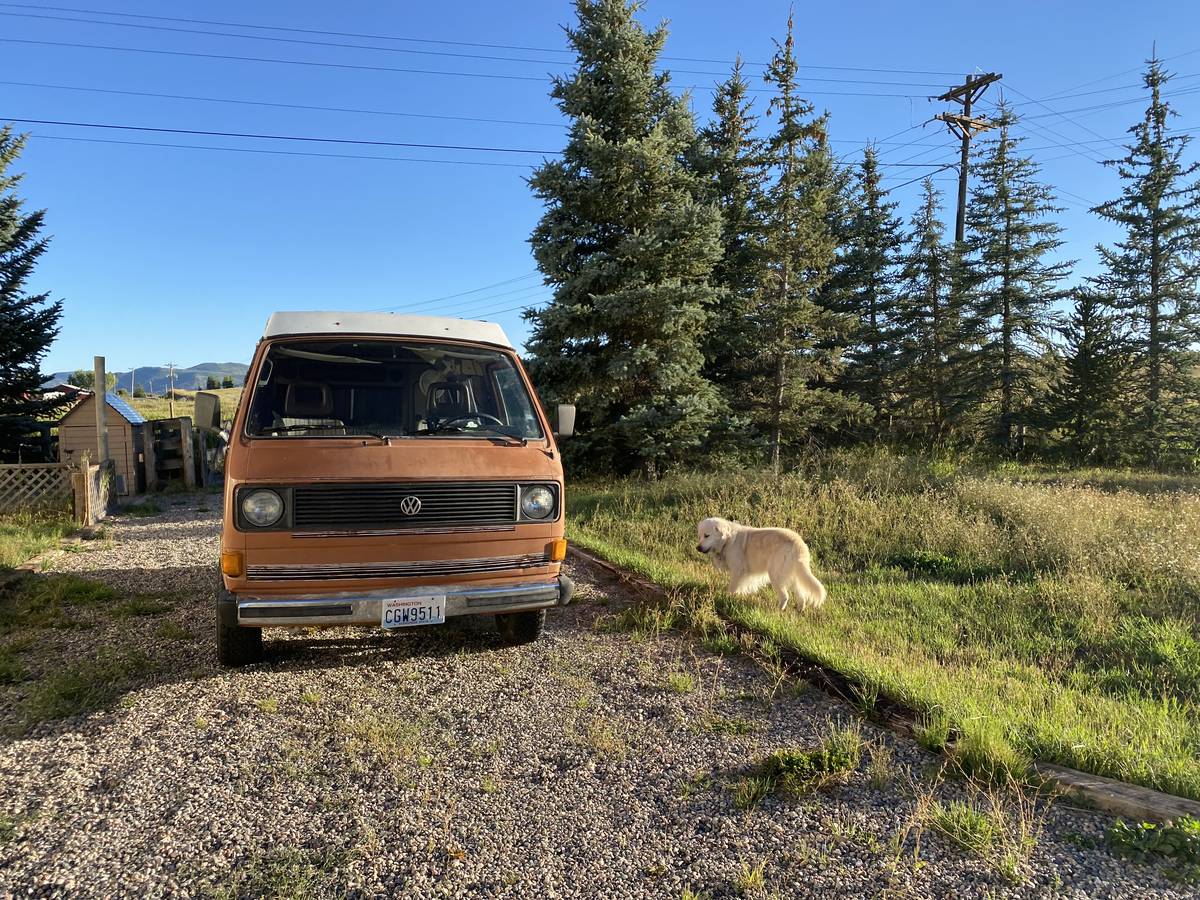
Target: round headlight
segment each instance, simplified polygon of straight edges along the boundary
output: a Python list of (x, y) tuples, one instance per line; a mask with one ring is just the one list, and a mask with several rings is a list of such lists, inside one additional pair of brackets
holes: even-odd
[(554, 507), (554, 493), (546, 487), (538, 486), (526, 488), (522, 495), (521, 505), (524, 515), (530, 518), (539, 519), (547, 518), (552, 512)]
[(262, 489), (249, 492), (242, 498), (241, 505), (242, 515), (248, 523), (257, 527), (266, 527), (272, 525), (281, 518), (284, 508), (283, 501), (275, 491)]

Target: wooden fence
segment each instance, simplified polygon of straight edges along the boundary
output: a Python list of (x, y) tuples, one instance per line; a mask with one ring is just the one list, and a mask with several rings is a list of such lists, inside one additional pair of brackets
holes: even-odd
[(112, 509), (116, 497), (114, 464), (110, 460), (101, 465), (91, 464), (85, 454), (80, 464), (0, 464), (0, 514), (49, 512), (70, 513), (78, 524), (88, 526), (94, 524)]
[(0, 464), (0, 514), (9, 514), (22, 511), (65, 510), (72, 506), (72, 466), (64, 463), (54, 464)]
[(116, 497), (116, 483), (115, 466), (113, 460), (108, 460), (101, 464), (92, 465), (85, 456), (80, 466), (71, 472), (71, 476), (74, 492), (74, 521), (80, 525), (91, 526), (104, 517), (114, 508)]

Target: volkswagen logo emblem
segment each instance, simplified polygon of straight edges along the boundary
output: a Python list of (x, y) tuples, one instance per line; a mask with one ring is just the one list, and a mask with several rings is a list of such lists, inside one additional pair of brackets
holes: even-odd
[(400, 509), (403, 514), (407, 516), (414, 516), (420, 512), (422, 505), (420, 498), (414, 495), (410, 495), (404, 497), (400, 502)]

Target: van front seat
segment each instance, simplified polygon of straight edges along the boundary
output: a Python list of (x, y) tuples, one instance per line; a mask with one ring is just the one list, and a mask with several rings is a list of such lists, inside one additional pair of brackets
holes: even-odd
[(342, 420), (330, 417), (333, 411), (333, 393), (327, 384), (293, 382), (287, 385), (284, 402), (283, 415), (274, 417), (276, 426), (306, 426), (315, 432), (337, 434), (346, 434), (345, 424)]
[(430, 429), (435, 428), (440, 424), (460, 418), (470, 413), (469, 402), (466, 385), (460, 382), (444, 381), (431, 384), (427, 396), (427, 412), (426, 416)]

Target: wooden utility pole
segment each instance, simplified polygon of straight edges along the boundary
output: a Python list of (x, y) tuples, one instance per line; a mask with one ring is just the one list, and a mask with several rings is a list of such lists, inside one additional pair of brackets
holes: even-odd
[(105, 361), (104, 356), (94, 356), (94, 396), (96, 411), (96, 421), (99, 457), (98, 462), (102, 464), (109, 459), (109, 444), (106, 423), (106, 415), (107, 401)]
[(951, 133), (960, 139), (961, 147), (955, 239), (960, 245), (964, 240), (970, 142), (974, 135), (993, 127), (993, 123), (987, 119), (972, 117), (973, 103), (980, 97), (987, 86), (1001, 79), (1002, 75), (998, 73), (988, 73), (979, 76), (967, 75), (963, 84), (955, 86), (935, 99), (943, 102), (956, 103), (962, 106), (962, 114), (940, 113), (933, 118), (945, 122)]
[(174, 418), (173, 408), (174, 398), (174, 363), (170, 361), (167, 365), (169, 370), (169, 389), (168, 393), (169, 409), (169, 418)]

